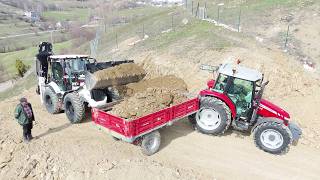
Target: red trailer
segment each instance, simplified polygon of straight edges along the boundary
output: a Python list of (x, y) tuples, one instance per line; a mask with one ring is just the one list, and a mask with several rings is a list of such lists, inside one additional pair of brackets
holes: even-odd
[(159, 128), (166, 126), (172, 125), (176, 121), (183, 118), (195, 113), (199, 110), (199, 98), (195, 98), (182, 103), (147, 115), (130, 121), (124, 119), (111, 114), (107, 111), (96, 108), (92, 108), (92, 119), (94, 123), (104, 129), (116, 139), (120, 139), (129, 143), (132, 143), (136, 145), (141, 145), (142, 151), (145, 155), (151, 155), (157, 152), (160, 146), (160, 134), (158, 131)]

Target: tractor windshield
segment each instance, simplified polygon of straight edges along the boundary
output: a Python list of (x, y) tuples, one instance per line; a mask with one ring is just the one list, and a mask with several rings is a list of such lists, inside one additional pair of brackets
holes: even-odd
[(241, 114), (240, 115), (244, 113), (251, 107), (253, 91), (254, 87), (254, 83), (250, 81), (237, 78), (234, 78), (234, 79), (227, 91), (228, 96), (229, 96), (236, 106), (237, 112), (237, 114)]
[(237, 112), (237, 114), (241, 115), (247, 112), (247, 110), (251, 108), (252, 103), (252, 99), (254, 87), (254, 82), (229, 76), (222, 74), (220, 74), (215, 84), (214, 90), (218, 92), (227, 94), (228, 96), (233, 102), (236, 106)]
[(215, 84), (215, 85), (214, 89), (219, 92), (223, 93), (226, 87), (227, 83), (228, 76), (224, 75), (225, 74), (220, 74)]

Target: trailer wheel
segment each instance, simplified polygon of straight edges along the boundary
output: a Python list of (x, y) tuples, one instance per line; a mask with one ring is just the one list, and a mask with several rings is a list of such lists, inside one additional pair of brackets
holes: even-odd
[(161, 139), (159, 131), (156, 130), (144, 136), (143, 136), (141, 144), (142, 149), (142, 153), (145, 155), (149, 156), (157, 152), (159, 149), (161, 141)]
[(45, 106), (48, 112), (52, 114), (55, 114), (60, 112), (58, 96), (55, 93), (51, 88), (46, 88), (44, 94), (44, 100)]
[(84, 105), (81, 100), (78, 94), (76, 93), (70, 93), (66, 95), (64, 101), (64, 106), (67, 117), (71, 123), (80, 123), (85, 117), (85, 109)]
[(229, 128), (231, 121), (231, 113), (229, 108), (225, 103), (218, 99), (213, 97), (205, 97), (201, 99), (200, 105), (200, 109), (196, 114), (196, 129), (205, 134), (222, 135)]
[(262, 150), (273, 154), (282, 154), (286, 153), (289, 149), (289, 148), (292, 138), (289, 128), (282, 124), (275, 122), (269, 121), (271, 122), (268, 122), (262, 123), (255, 127), (253, 131), (254, 141), (257, 147)]

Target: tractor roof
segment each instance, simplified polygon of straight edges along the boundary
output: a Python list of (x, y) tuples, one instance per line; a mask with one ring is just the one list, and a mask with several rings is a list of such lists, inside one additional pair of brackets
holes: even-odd
[(88, 55), (78, 55), (75, 54), (71, 55), (52, 55), (51, 54), (50, 59), (68, 59), (83, 58), (87, 58), (90, 56)]
[[(238, 65), (228, 64), (224, 64), (222, 65), (221, 65), (218, 71), (218, 72), (226, 75), (231, 76), (242, 79), (252, 81), (256, 81), (261, 80), (263, 75), (259, 71), (245, 67)], [(235, 73), (233, 73), (234, 71), (232, 70), (235, 70)]]

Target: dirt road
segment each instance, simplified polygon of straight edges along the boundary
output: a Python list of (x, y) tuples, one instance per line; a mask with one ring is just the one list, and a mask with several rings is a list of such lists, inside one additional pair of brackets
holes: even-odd
[(25, 177), (29, 179), (134, 179), (144, 178), (149, 179), (256, 179), (317, 179), (320, 174), (318, 170), (320, 163), (319, 149), (300, 144), (291, 148), (288, 154), (281, 156), (275, 156), (258, 150), (253, 143), (252, 137), (229, 131), (225, 136), (219, 137), (207, 136), (194, 131), (186, 119), (162, 130), (162, 143), (160, 151), (151, 157), (146, 157), (141, 154), (139, 147), (119, 141), (115, 141), (104, 132), (96, 128), (90, 121), (75, 125), (70, 125), (64, 114), (50, 115), (41, 106), (37, 97), (32, 89), (23, 93), (24, 96), (29, 98), (34, 107), (37, 120), (33, 132), (38, 137), (28, 144), (21, 143), (21, 129), (13, 118), (13, 109), (18, 99), (17, 97), (0, 103), (1, 114), (0, 127), (0, 179), (15, 179)]

